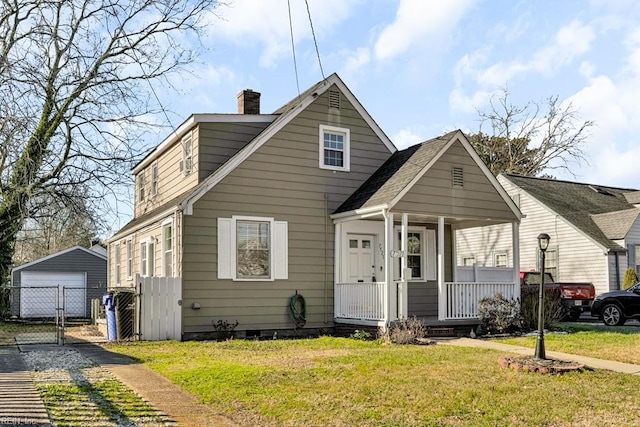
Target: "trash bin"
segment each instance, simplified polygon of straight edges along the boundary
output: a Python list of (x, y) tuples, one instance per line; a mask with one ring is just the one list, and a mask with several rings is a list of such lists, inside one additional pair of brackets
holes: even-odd
[(114, 295), (115, 318), (116, 330), (116, 336), (118, 340), (124, 340), (133, 338), (134, 334), (134, 321), (135, 317), (134, 312), (135, 308), (134, 301), (134, 294), (133, 290), (124, 290), (122, 289), (117, 291)]
[(102, 297), (102, 302), (105, 307), (106, 322), (107, 328), (107, 339), (111, 341), (116, 340), (117, 336), (115, 311), (114, 298), (114, 294), (107, 294)]

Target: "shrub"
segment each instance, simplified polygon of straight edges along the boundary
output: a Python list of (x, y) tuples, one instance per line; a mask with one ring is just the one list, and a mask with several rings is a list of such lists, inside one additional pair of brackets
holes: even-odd
[(216, 336), (218, 341), (224, 341), (232, 339), (235, 337), (235, 329), (239, 324), (238, 320), (233, 324), (225, 320), (218, 320), (218, 322), (214, 324), (212, 320), (213, 327), (216, 332)]
[(367, 341), (372, 339), (372, 334), (366, 331), (362, 330), (355, 330), (353, 334), (350, 335), (350, 338), (363, 341)]
[[(523, 287), (521, 290), (521, 295), (520, 314), (521, 326), (523, 330), (534, 330), (538, 328), (539, 287)], [(561, 301), (561, 296), (559, 290), (554, 290), (548, 289), (545, 290), (543, 302), (544, 306), (544, 327), (548, 328), (562, 319), (566, 313)]]
[(392, 325), (389, 329), (385, 337), (389, 341), (396, 344), (414, 344), (420, 339), (425, 338), (427, 334), (427, 328), (423, 323), (415, 317), (408, 319), (404, 319)]
[(10, 288), (5, 288), (0, 286), (0, 319), (10, 318), (10, 298), (11, 294), (10, 292)]
[(639, 281), (639, 279), (634, 268), (630, 267), (626, 269), (623, 280), (622, 289), (626, 289), (633, 285)]
[(496, 334), (499, 333), (511, 333), (520, 330), (521, 326), (520, 317), (520, 306), (519, 301), (511, 299), (507, 299), (500, 293), (492, 297), (488, 297), (484, 298), (479, 301), (479, 318), (481, 322), (481, 330), (486, 333)]

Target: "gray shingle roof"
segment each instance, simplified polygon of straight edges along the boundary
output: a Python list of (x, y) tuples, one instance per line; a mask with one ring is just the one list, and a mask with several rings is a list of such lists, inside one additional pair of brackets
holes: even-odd
[(431, 162), (458, 131), (456, 130), (435, 138), (396, 152), (335, 211), (334, 214), (388, 204), (407, 187), (412, 180)]
[(510, 174), (504, 174), (505, 177), (562, 217), (578, 229), (606, 248), (617, 251), (624, 250), (607, 235), (616, 235), (627, 226), (631, 212), (623, 212), (635, 208), (626, 200), (625, 193), (633, 192), (638, 190), (602, 186), (551, 179), (527, 177)]
[(592, 219), (609, 239), (614, 240), (620, 240), (625, 239), (632, 226), (640, 214), (640, 209), (636, 208), (632, 208), (621, 211), (606, 213), (592, 215)]

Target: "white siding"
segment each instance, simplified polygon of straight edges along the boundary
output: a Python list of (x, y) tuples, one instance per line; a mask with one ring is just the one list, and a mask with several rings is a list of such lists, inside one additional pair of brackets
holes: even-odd
[[(597, 293), (608, 291), (610, 287), (610, 260), (602, 248), (581, 232), (501, 176), (499, 180), (510, 196), (520, 195), (520, 209), (525, 216), (520, 224), (520, 270), (532, 270), (538, 268), (538, 245), (537, 236), (541, 233), (547, 233), (551, 237), (550, 248), (557, 248), (559, 271), (555, 280), (569, 282), (569, 281), (590, 282), (594, 284)], [(507, 224), (495, 226), (461, 230), (456, 233), (456, 241), (458, 257), (475, 253), (478, 264), (482, 266), (492, 266), (490, 254), (496, 251), (509, 250), (511, 243), (511, 226)]]

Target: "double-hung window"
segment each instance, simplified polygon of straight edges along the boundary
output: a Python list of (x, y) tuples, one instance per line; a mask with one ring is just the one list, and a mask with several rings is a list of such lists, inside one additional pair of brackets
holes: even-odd
[(152, 164), (151, 169), (151, 175), (150, 190), (151, 196), (156, 196), (158, 191), (158, 166), (157, 162)]
[[(435, 280), (436, 276), (436, 250), (435, 231), (424, 227), (420, 227), (410, 226), (407, 231), (407, 243), (406, 248), (407, 268), (411, 269), (411, 280), (420, 281), (431, 280)], [(396, 227), (396, 248), (400, 251), (402, 236), (400, 227)], [(400, 259), (397, 260), (395, 273), (397, 278), (401, 277), (400, 267), (401, 263)]]
[(174, 257), (173, 255), (174, 251), (173, 247), (174, 243), (173, 222), (168, 222), (163, 225), (162, 231), (163, 229), (163, 245), (162, 249), (163, 253), (163, 272), (165, 277), (173, 277), (174, 273)]
[(182, 154), (181, 171), (185, 176), (191, 173), (193, 168), (193, 151), (192, 136), (190, 132), (182, 138)]
[(273, 220), (275, 218), (239, 216), (235, 216), (231, 218), (218, 218), (218, 278), (242, 281), (269, 281), (288, 278), (288, 249), (287, 222)]
[(140, 244), (140, 273), (143, 277), (147, 277), (154, 276), (155, 264), (155, 240), (151, 239), (147, 239)]
[(340, 128), (324, 125), (320, 125), (319, 132), (320, 139), (319, 144), (319, 152), (320, 168), (343, 171), (350, 171), (350, 130), (345, 128)]
[(118, 284), (120, 283), (121, 275), (121, 247), (120, 243), (116, 243), (118, 244), (115, 244), (115, 256), (114, 254), (115, 262), (115, 283)]
[(146, 188), (145, 176), (145, 172), (144, 170), (139, 173), (139, 174), (137, 178), (138, 180), (138, 202), (140, 203), (144, 202), (145, 198)]
[(126, 275), (128, 279), (131, 279), (133, 275), (133, 244), (132, 239), (127, 239), (126, 242)]

